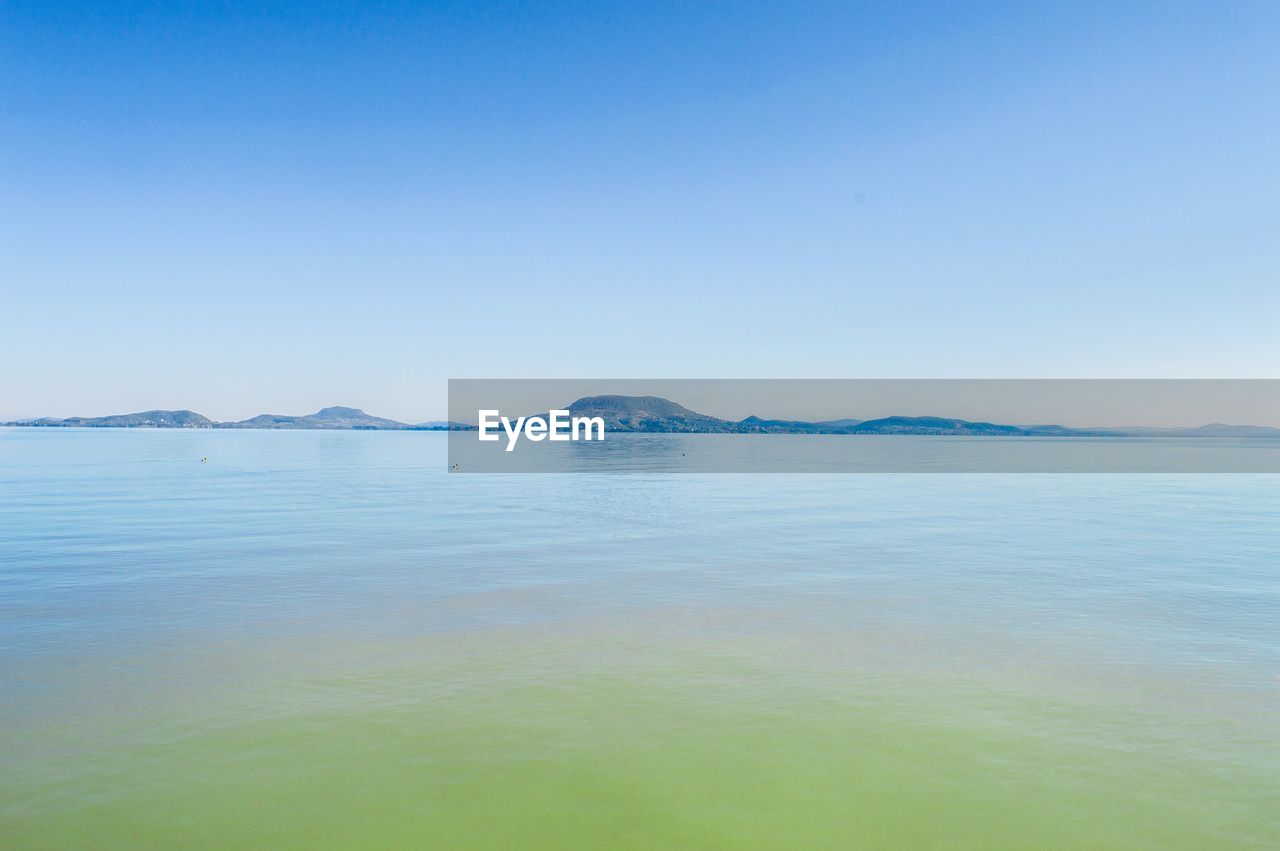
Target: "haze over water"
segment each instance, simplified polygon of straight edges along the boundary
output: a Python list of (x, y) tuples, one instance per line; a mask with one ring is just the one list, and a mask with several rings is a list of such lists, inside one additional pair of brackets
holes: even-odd
[(617, 847), (1265, 847), (1280, 844), (1280, 537), (1280, 477), (1272, 475), (447, 475), (446, 435), (423, 433), (0, 429), (0, 845), (7, 847), (504, 847), (593, 843)]

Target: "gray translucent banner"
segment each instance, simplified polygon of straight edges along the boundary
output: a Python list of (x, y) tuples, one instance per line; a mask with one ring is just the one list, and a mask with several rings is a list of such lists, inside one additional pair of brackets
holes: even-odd
[(1280, 380), (904, 379), (453, 379), (449, 381), (449, 469), (461, 473), (1280, 473)]

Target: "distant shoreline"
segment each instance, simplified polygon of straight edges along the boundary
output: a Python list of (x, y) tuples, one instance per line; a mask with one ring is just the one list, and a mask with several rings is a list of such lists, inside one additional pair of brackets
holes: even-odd
[[(606, 395), (580, 398), (565, 408), (573, 414), (600, 417), (611, 433), (686, 434), (902, 435), (909, 436), (1026, 437), (1078, 437), (1261, 438), (1280, 439), (1280, 427), (1215, 423), (1194, 427), (1118, 427), (1076, 428), (1057, 425), (1014, 425), (931, 416), (889, 416), (869, 420), (847, 419), (816, 422), (749, 417), (735, 421), (698, 413), (662, 397)], [(185, 429), (419, 431), (476, 431), (476, 425), (448, 420), (412, 424), (370, 415), (357, 408), (329, 407), (307, 415), (264, 414), (241, 421), (218, 422), (190, 410), (156, 410), (98, 417), (43, 418), (5, 422), (1, 426), (29, 428), (130, 428)]]
[(72, 427), (97, 428), (218, 429), (334, 430), (408, 430), (431, 431), (471, 430), (476, 427), (447, 421), (434, 421), (412, 424), (370, 415), (359, 409), (344, 407), (328, 407), (307, 416), (264, 414), (242, 421), (216, 421), (190, 410), (154, 410), (135, 413), (96, 417), (44, 418), (5, 422), (0, 425), (15, 427), (55, 428)]

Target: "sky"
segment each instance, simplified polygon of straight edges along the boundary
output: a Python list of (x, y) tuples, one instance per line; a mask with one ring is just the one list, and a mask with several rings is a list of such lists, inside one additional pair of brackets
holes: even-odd
[(448, 377), (720, 377), (1276, 377), (1280, 343), (1280, 3), (433, 3), (45, 2), (4, 0), (0, 19), (0, 419), (188, 408), (221, 420), (347, 405), (409, 422), (443, 418)]

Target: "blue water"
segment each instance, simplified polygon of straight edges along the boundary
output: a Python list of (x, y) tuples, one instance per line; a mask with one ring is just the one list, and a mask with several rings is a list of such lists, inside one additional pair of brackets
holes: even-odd
[[(1046, 757), (1007, 759), (1044, 797), (1015, 805), (1057, 826), (1057, 807), (1093, 782), (1136, 831), (1117, 847), (1163, 845), (1161, 801), (1188, 819), (1173, 839), (1248, 847), (1280, 839), (1271, 797), (1280, 786), (1280, 477), (1268, 475), (448, 475), (445, 435), (433, 433), (4, 429), (0, 431), (0, 696), (6, 780), (0, 782), (0, 844), (57, 846), (98, 835), (112, 845), (168, 846), (193, 815), (140, 780), (161, 765), (178, 772), (177, 744), (269, 718), (306, 719), (313, 733), (340, 736), (309, 714), (358, 704), (370, 719), (409, 707), (460, 708), (450, 701), (479, 685), (528, 690), (602, 669), (643, 689), (688, 689), (767, 709), (755, 740), (776, 740), (779, 760), (805, 746), (772, 726), (844, 706), (915, 720), (957, 742), (977, 729), (1015, 750), (1032, 742), (1098, 756), (1049, 775)], [(246, 740), (217, 746), (220, 770), (249, 784), (253, 759), (275, 760), (275, 789), (324, 771), (303, 751), (281, 753)], [(1108, 753), (1152, 760), (1149, 776), (1183, 777), (1150, 802), (1131, 803), (1123, 779), (1107, 774)], [(166, 811), (173, 817), (132, 834), (110, 819), (112, 795), (123, 813)], [(897, 769), (954, 789), (977, 783), (908, 760)], [(516, 717), (522, 706), (489, 695), (475, 712)], [(978, 823), (963, 822), (953, 845), (984, 846)], [(508, 766), (530, 746), (508, 741), (496, 762)], [(241, 842), (275, 845), (264, 821)], [(812, 802), (811, 826), (840, 817)], [(466, 669), (427, 668), (456, 652)], [(441, 729), (443, 716), (415, 717), (424, 731)], [(444, 779), (420, 775), (428, 798)], [(653, 740), (678, 730), (675, 713)]]

